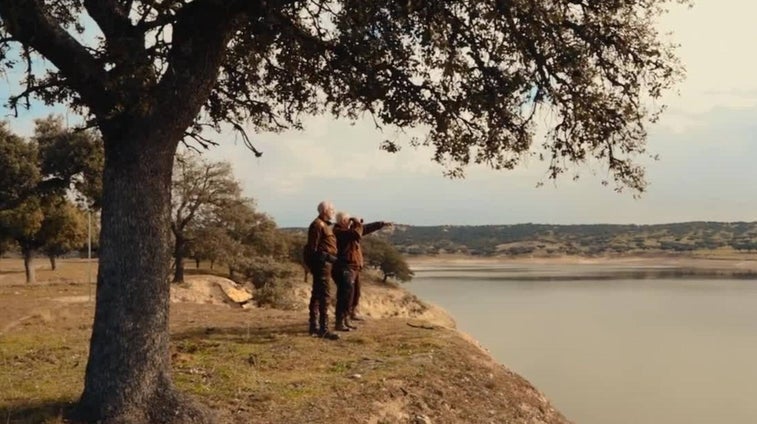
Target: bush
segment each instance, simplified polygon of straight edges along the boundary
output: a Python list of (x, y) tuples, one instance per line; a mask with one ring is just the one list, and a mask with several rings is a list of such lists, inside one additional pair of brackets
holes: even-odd
[(259, 289), (276, 282), (290, 279), (295, 276), (295, 271), (289, 262), (284, 262), (268, 257), (260, 257), (258, 258), (250, 258), (243, 266), (241, 270), (244, 275), (253, 285), (257, 289)]
[(297, 309), (297, 302), (294, 295), (291, 280), (282, 280), (271, 283), (269, 283), (260, 288), (255, 290), (253, 297), (257, 306), (267, 306), (275, 309), (288, 310), (292, 310)]
[(291, 263), (278, 261), (270, 257), (258, 257), (256, 258), (248, 258), (245, 262), (242, 272), (255, 289), (254, 296), (254, 300), (258, 306), (268, 306), (277, 309), (291, 310), (296, 308), (297, 303), (294, 297), (292, 280), (296, 273)]

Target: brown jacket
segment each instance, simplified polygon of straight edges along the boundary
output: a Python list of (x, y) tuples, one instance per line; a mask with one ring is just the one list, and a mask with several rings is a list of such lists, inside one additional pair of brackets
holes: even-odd
[(357, 270), (363, 269), (364, 261), (360, 241), (362, 237), (383, 228), (387, 223), (381, 221), (370, 223), (365, 225), (356, 221), (352, 221), (352, 226), (347, 228), (338, 223), (334, 227), (333, 231), (336, 237), (338, 249), (338, 265), (345, 266)]
[(313, 265), (324, 260), (325, 255), (329, 255), (333, 257), (337, 255), (337, 244), (335, 236), (331, 226), (325, 221), (318, 216), (309, 226), (308, 235), (308, 239), (304, 249), (304, 259), (307, 266), (312, 269)]

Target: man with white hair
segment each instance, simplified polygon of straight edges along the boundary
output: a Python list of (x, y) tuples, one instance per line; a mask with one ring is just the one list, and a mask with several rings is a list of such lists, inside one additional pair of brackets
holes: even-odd
[(309, 334), (331, 340), (339, 339), (338, 335), (328, 330), (328, 309), (330, 301), (330, 284), (329, 279), (331, 275), (332, 265), (337, 259), (337, 244), (330, 222), (334, 215), (334, 205), (328, 201), (324, 201), (318, 204), (318, 216), (309, 226), (307, 243), (304, 249), (304, 261), (311, 271), (313, 278), (313, 282), (309, 307)]

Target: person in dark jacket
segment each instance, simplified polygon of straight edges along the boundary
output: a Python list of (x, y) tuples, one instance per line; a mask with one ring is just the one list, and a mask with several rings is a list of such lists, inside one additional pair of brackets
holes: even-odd
[(329, 201), (323, 201), (318, 206), (318, 217), (310, 224), (308, 232), (308, 239), (303, 252), (304, 261), (312, 274), (313, 282), (309, 307), (309, 334), (332, 340), (340, 338), (336, 335), (328, 330), (328, 309), (330, 301), (330, 284), (329, 279), (331, 275), (332, 265), (337, 259), (337, 243), (330, 222), (334, 214), (334, 207)]
[(339, 331), (349, 331), (356, 328), (349, 320), (355, 303), (356, 285), (359, 281), (359, 274), (364, 265), (363, 255), (359, 240), (364, 236), (392, 224), (382, 221), (365, 224), (358, 218), (351, 218), (347, 213), (341, 212), (337, 216), (337, 221), (333, 229), (337, 242), (338, 251), (337, 260), (332, 271), (332, 277), (337, 285), (336, 320), (335, 329)]

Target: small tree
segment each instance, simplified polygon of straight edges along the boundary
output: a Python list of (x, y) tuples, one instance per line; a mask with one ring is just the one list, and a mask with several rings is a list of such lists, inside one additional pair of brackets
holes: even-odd
[(201, 261), (209, 261), (211, 270), (212, 270), (217, 262), (223, 262), (230, 256), (230, 252), (237, 250), (235, 246), (241, 244), (232, 238), (227, 229), (222, 223), (216, 222), (202, 222), (195, 226), (191, 229), (192, 239), (190, 246), (191, 257), (196, 261), (196, 266), (199, 268)]
[(171, 203), (172, 215), (170, 227), (174, 237), (174, 273), (173, 282), (184, 282), (184, 259), (189, 252), (191, 237), (188, 231), (193, 223), (200, 215), (211, 216), (217, 214), (217, 210), (236, 201), (240, 196), (241, 190), (238, 183), (234, 178), (230, 163), (223, 162), (208, 162), (190, 154), (183, 154), (176, 157), (173, 174)]
[(366, 237), (361, 242), (364, 258), (366, 265), (379, 269), (383, 274), (383, 280), (385, 283), (389, 277), (395, 278), (403, 282), (410, 281), (414, 275), (402, 255), (396, 248), (383, 238), (377, 237)]
[(385, 283), (389, 277), (394, 278), (400, 281), (405, 282), (410, 281), (414, 274), (410, 269), (407, 263), (399, 252), (394, 248), (390, 246), (391, 248), (387, 250), (385, 255), (378, 268), (383, 272), (383, 280)]
[(56, 258), (82, 246), (86, 242), (87, 232), (87, 224), (85, 214), (68, 200), (64, 198), (59, 198), (51, 202), (44, 212), (44, 218), (39, 232), (39, 236), (42, 242), (41, 250), (46, 254), (50, 261), (52, 270), (56, 270)]
[(39, 198), (31, 197), (19, 205), (12, 209), (0, 211), (0, 222), (12, 239), (16, 242), (20, 249), (23, 257), (27, 284), (36, 282), (35, 270), (33, 262), (35, 251), (40, 248), (43, 244), (39, 234), (44, 218), (44, 214), (41, 202)]

